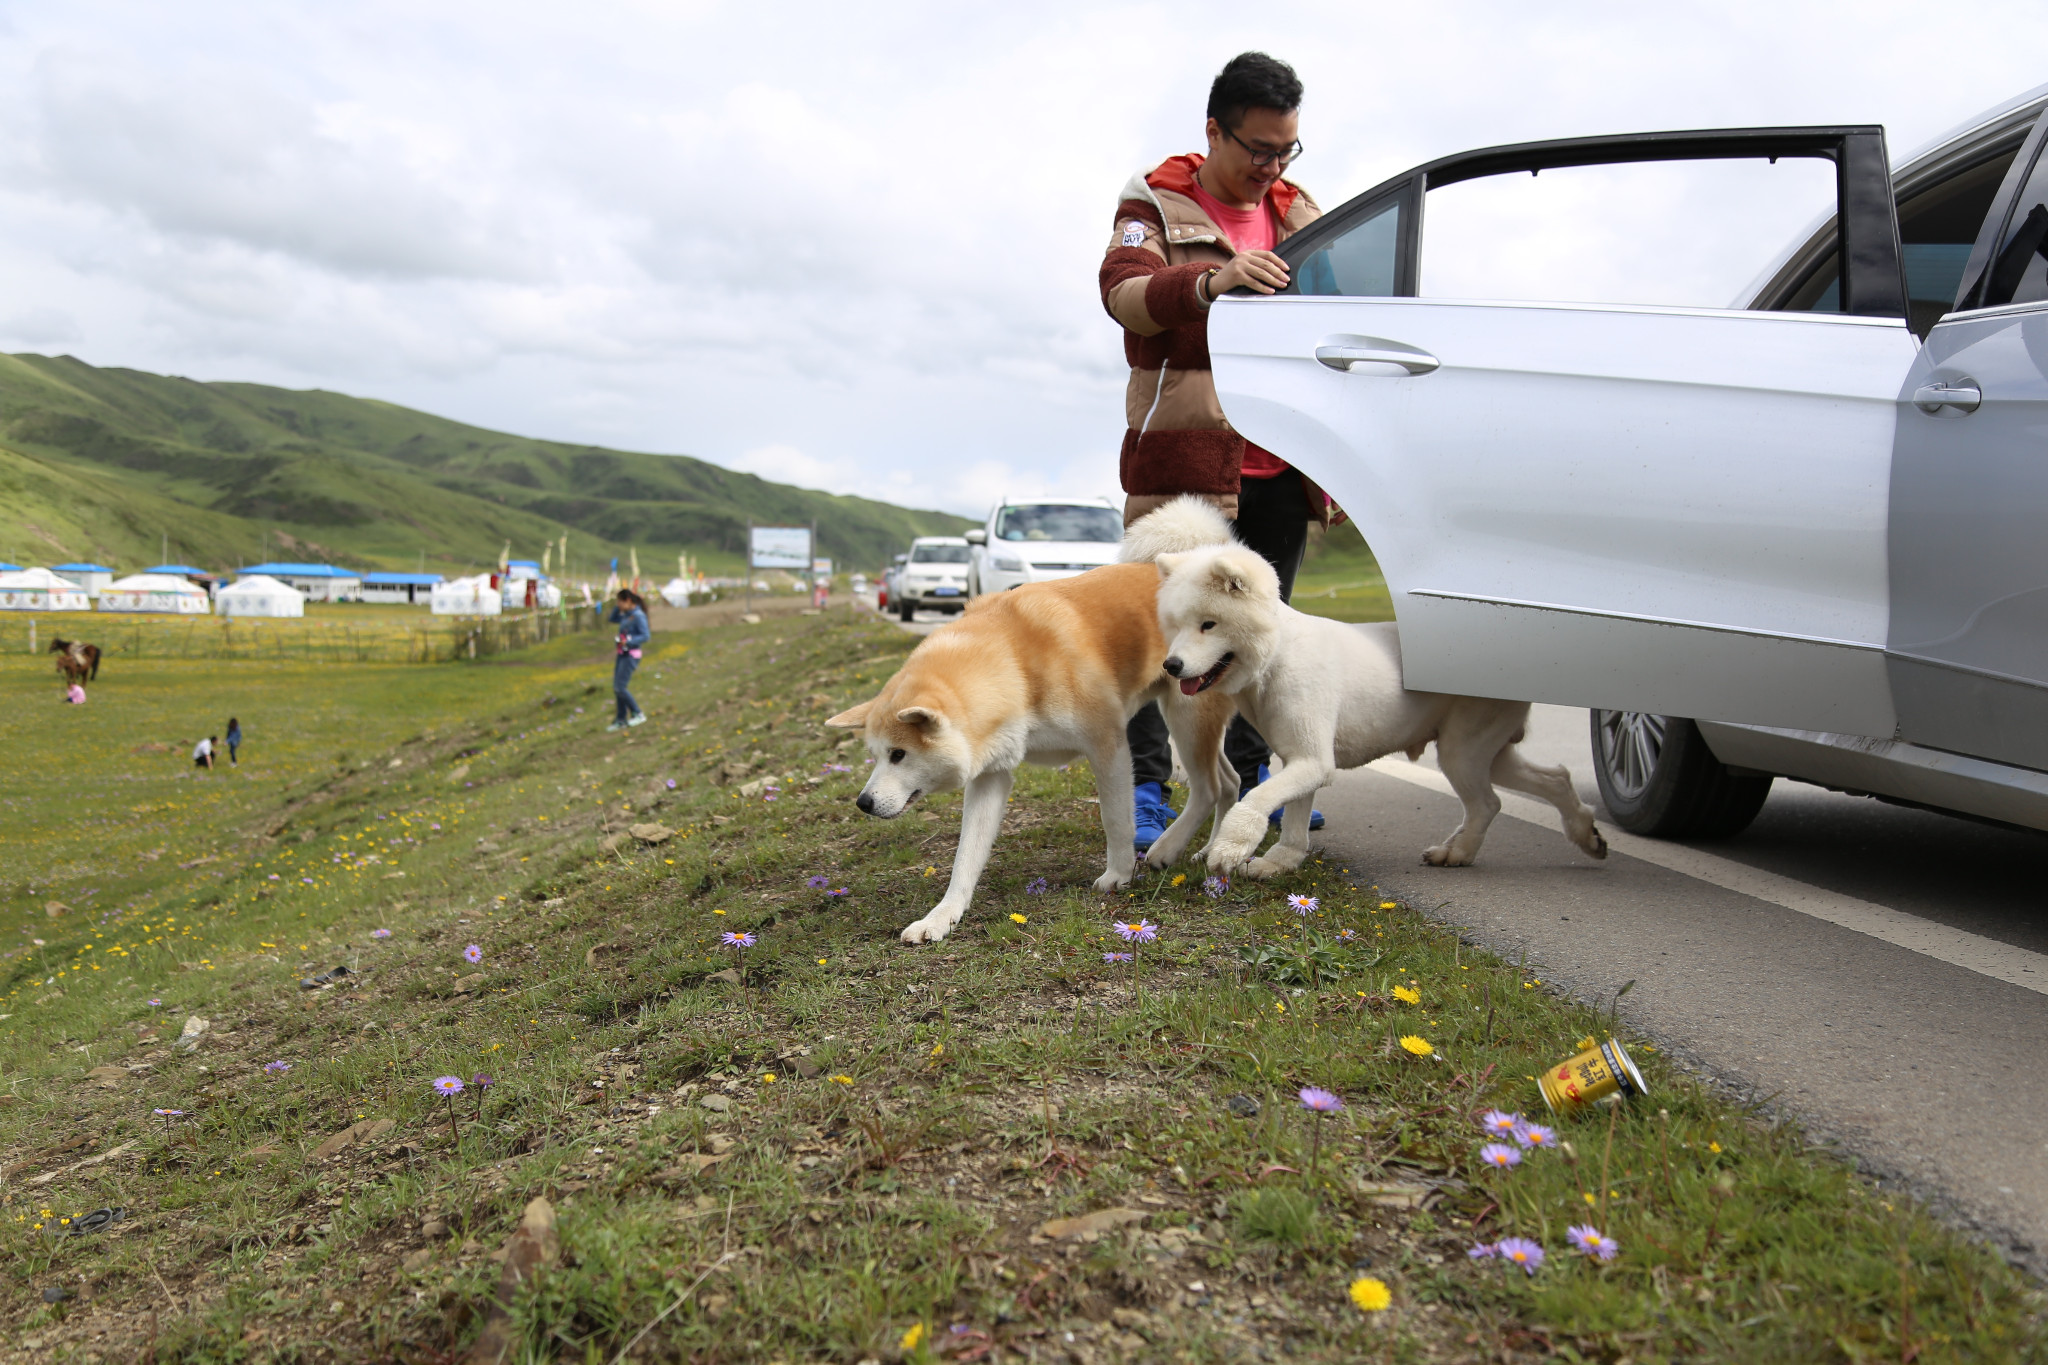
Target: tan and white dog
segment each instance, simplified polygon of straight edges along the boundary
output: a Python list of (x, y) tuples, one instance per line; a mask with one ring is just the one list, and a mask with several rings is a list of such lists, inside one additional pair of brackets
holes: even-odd
[[(1207, 522), (1210, 543), (1200, 550), (1157, 555), (1159, 619), (1169, 647), (1164, 666), (1190, 695), (1226, 692), (1281, 760), (1281, 767), (1229, 809), (1207, 851), (1209, 868), (1264, 878), (1298, 868), (1307, 853), (1311, 797), (1337, 773), (1403, 750), (1414, 760), (1434, 740), (1441, 770), (1464, 806), (1464, 822), (1441, 843), (1424, 850), (1423, 861), (1436, 866), (1471, 864), (1500, 805), (1495, 786), (1539, 797), (1557, 806), (1567, 839), (1594, 858), (1606, 857), (1606, 844), (1563, 768), (1532, 765), (1518, 749), (1530, 704), (1405, 690), (1395, 624), (1350, 625), (1299, 613), (1280, 600), (1276, 573), (1262, 557), (1234, 540), (1224, 519), (1199, 499), (1182, 498), (1152, 514), (1179, 519), (1176, 541), (1190, 540), (1195, 522)], [(1274, 810), (1284, 806), (1281, 837), (1263, 857), (1253, 858)], [(1159, 866), (1177, 852), (1171, 827), (1147, 858)], [(1148, 518), (1131, 528), (1140, 537)]]
[[(855, 802), (867, 815), (893, 819), (922, 795), (958, 789), (965, 791), (962, 827), (949, 885), (940, 903), (901, 932), (906, 943), (942, 940), (963, 916), (990, 855), (1019, 763), (1062, 764), (1086, 757), (1094, 773), (1107, 847), (1107, 870), (1093, 885), (1102, 892), (1127, 886), (1135, 872), (1132, 764), (1124, 727), (1142, 705), (1159, 700), (1189, 773), (1195, 803), (1210, 811), (1235, 794), (1236, 781), (1222, 755), (1222, 735), (1234, 711), (1226, 696), (1182, 697), (1162, 666), (1166, 653), (1156, 606), (1159, 575), (1150, 564), (1123, 563), (974, 600), (959, 620), (928, 635), (875, 698), (827, 720), (828, 726), (863, 729), (874, 769)], [(1191, 548), (1201, 540), (1155, 541), (1151, 548)]]

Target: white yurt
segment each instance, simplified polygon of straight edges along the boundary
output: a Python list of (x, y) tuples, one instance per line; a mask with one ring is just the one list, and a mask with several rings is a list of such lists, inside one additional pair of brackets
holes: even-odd
[(0, 575), (0, 610), (38, 611), (42, 612), (91, 610), (91, 598), (83, 588), (46, 568), (34, 567)]
[(485, 574), (466, 578), (458, 578), (434, 585), (431, 595), (431, 613), (435, 615), (474, 616), (500, 615), (504, 605), (499, 590), (493, 586), (491, 575)]
[(674, 578), (660, 590), (659, 594), (663, 601), (673, 607), (687, 607), (690, 601), (692, 584), (687, 580), (679, 576)]
[(211, 602), (205, 590), (184, 578), (168, 574), (140, 573), (114, 580), (101, 589), (98, 604), (100, 611), (168, 613), (173, 614), (207, 614), (211, 609)]
[(222, 616), (269, 617), (304, 617), (306, 596), (289, 585), (267, 575), (258, 574), (244, 577), (218, 591), (215, 601), (217, 610)]

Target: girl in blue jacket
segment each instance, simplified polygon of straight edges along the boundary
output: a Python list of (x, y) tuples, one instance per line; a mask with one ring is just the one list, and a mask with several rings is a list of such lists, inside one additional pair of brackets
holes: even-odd
[(642, 657), (643, 649), (651, 634), (643, 598), (629, 589), (622, 589), (617, 593), (616, 606), (607, 619), (618, 626), (613, 682), (616, 704), (616, 718), (606, 731), (613, 732), (645, 723), (646, 717), (628, 690), (628, 683)]

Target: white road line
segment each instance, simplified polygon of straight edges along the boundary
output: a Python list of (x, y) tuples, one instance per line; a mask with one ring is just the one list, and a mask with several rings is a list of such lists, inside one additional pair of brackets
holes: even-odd
[[(1984, 976), (2048, 995), (2048, 956), (1676, 844), (1631, 835), (1603, 822), (1602, 831), (1613, 851), (1803, 914)], [(1451, 787), (1438, 770), (1396, 756), (1378, 760), (1367, 769), (1451, 797)], [(1551, 805), (1516, 793), (1500, 792), (1503, 814), (1562, 833), (1561, 817)]]

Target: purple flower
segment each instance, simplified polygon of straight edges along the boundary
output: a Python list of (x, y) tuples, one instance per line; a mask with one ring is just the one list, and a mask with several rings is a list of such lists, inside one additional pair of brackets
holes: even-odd
[(1027, 894), (1038, 895), (1046, 894), (1049, 888), (1047, 879), (1039, 876), (1028, 883), (1025, 889)]
[(1498, 1254), (1498, 1249), (1496, 1245), (1491, 1243), (1477, 1243), (1467, 1249), (1468, 1259), (1476, 1262), (1495, 1258)]
[(1490, 1135), (1496, 1137), (1512, 1137), (1525, 1121), (1520, 1113), (1510, 1113), (1491, 1108), (1480, 1117), (1480, 1126)]
[(1220, 899), (1229, 890), (1229, 883), (1227, 879), (1213, 875), (1206, 878), (1201, 885), (1203, 890), (1211, 899)]
[(372, 931), (370, 936), (377, 939), (381, 939), (390, 937), (392, 932), (387, 928), (380, 928)]
[(1496, 1250), (1499, 1257), (1518, 1266), (1532, 1277), (1545, 1260), (1545, 1253), (1540, 1244), (1525, 1238), (1512, 1237), (1501, 1240), (1497, 1245)]
[(1319, 901), (1315, 897), (1297, 894), (1290, 894), (1287, 898), (1288, 905), (1299, 916), (1305, 918), (1319, 909)]
[(153, 1007), (161, 1006), (162, 1002), (160, 998), (151, 998), (147, 1003)]
[(463, 951), (462, 956), (472, 964), (480, 963), (484, 953), (478, 944), (469, 944)]
[(1619, 1248), (1618, 1242), (1589, 1225), (1576, 1225), (1568, 1228), (1566, 1235), (1576, 1249), (1587, 1256), (1603, 1261), (1610, 1261), (1618, 1254)]
[(439, 1095), (451, 1097), (460, 1092), (465, 1088), (463, 1080), (459, 1077), (450, 1075), (436, 1078), (432, 1083), (434, 1089)]
[(1524, 1121), (1514, 1129), (1512, 1135), (1516, 1141), (1525, 1148), (1555, 1148), (1558, 1144), (1558, 1139), (1553, 1129), (1545, 1126)]
[(1134, 955), (1130, 953), (1104, 952), (1102, 956), (1105, 963), (1129, 962), (1134, 960)]
[(1347, 928), (1340, 931), (1336, 937), (1341, 941), (1348, 942), (1354, 940), (1357, 936), (1357, 932), (1355, 929)]
[(496, 1082), (492, 1077), (484, 1073), (478, 1073), (470, 1079), (470, 1085), (480, 1090), (485, 1090), (493, 1086)]
[(1519, 1165), (1522, 1160), (1521, 1152), (1514, 1147), (1498, 1143), (1489, 1143), (1482, 1147), (1479, 1156), (1483, 1163), (1502, 1169), (1508, 1169)]
[(812, 889), (825, 889), (829, 884), (829, 878), (820, 874), (809, 877), (806, 882), (806, 886)]
[(1135, 923), (1118, 922), (1114, 927), (1116, 933), (1126, 942), (1149, 943), (1156, 940), (1158, 927), (1142, 919)]
[(431, 830), (438, 831), (442, 828), (439, 823), (433, 823), (429, 826)]
[(672, 778), (667, 780), (666, 787), (669, 790), (675, 790), (678, 784), (675, 779)]
[(828, 898), (840, 898), (850, 895), (850, 888), (844, 887), (840, 887), (827, 892)]
[(267, 1064), (263, 1067), (263, 1071), (268, 1074), (279, 1075), (287, 1072), (292, 1069), (292, 1063), (279, 1059)]
[(740, 949), (752, 948), (757, 941), (756, 935), (751, 932), (723, 932), (721, 936), (721, 941), (724, 946)]
[(1311, 1111), (1323, 1113), (1335, 1112), (1344, 1108), (1343, 1100), (1334, 1093), (1317, 1087), (1305, 1087), (1298, 1092), (1302, 1107)]
[(167, 1118), (184, 1116), (185, 1112), (180, 1110), (164, 1108), (157, 1108), (152, 1111), (155, 1115)]

